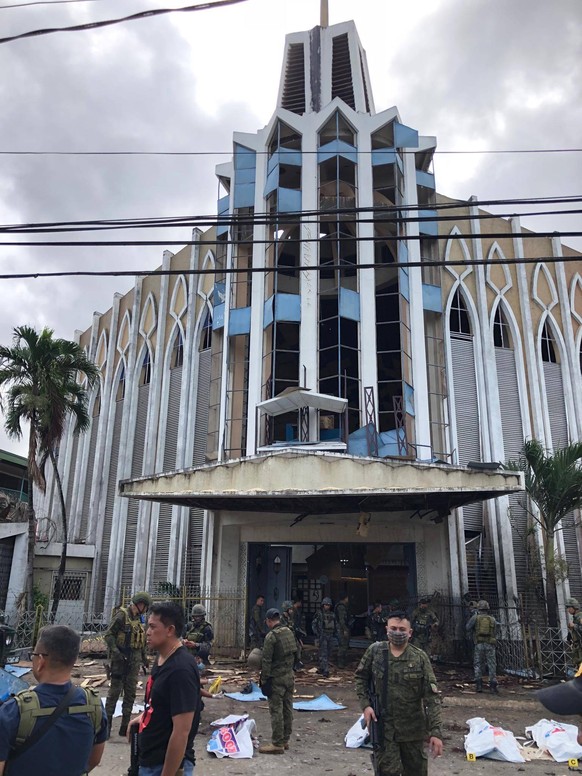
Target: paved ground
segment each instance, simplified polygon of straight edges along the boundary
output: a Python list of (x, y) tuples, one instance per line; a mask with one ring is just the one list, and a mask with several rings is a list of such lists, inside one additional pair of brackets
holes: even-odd
[[(326, 682), (304, 670), (298, 677), (296, 693), (300, 695), (318, 695), (325, 691), (334, 701), (348, 706), (345, 710), (329, 712), (295, 712), (294, 729), (290, 750), (282, 756), (255, 755), (252, 760), (219, 760), (206, 752), (210, 721), (230, 713), (249, 713), (256, 721), (260, 740), (270, 741), (268, 708), (265, 702), (244, 704), (225, 698), (207, 701), (196, 743), (197, 762), (196, 773), (211, 776), (249, 776), (256, 774), (272, 776), (300, 771), (318, 776), (330, 773), (336, 776), (358, 776), (372, 773), (369, 752), (365, 750), (347, 750), (344, 745), (344, 735), (360, 714), (355, 696), (352, 673), (348, 670), (334, 674), (339, 681)], [(542, 708), (532, 695), (537, 684), (521, 684), (511, 678), (501, 678), (499, 696), (474, 694), (468, 670), (436, 666), (442, 696), (445, 745), (444, 757), (430, 762), (429, 773), (433, 776), (456, 774), (490, 775), (526, 773), (535, 776), (564, 776), (571, 773), (566, 764), (559, 764), (547, 759), (518, 764), (479, 759), (475, 764), (467, 761), (463, 745), (467, 718), (483, 715), (490, 723), (512, 730), (517, 735), (523, 735), (525, 726), (533, 724), (545, 716)], [(125, 776), (129, 763), (128, 745), (116, 735), (120, 720), (116, 720), (102, 765), (93, 772), (98, 776)], [(234, 662), (219, 663), (214, 666), (224, 676), (227, 690), (238, 690), (250, 676)]]

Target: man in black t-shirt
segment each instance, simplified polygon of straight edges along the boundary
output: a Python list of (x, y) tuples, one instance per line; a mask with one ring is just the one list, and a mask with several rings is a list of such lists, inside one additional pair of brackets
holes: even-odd
[(201, 701), (199, 673), (195, 659), (182, 644), (180, 637), (184, 627), (184, 613), (176, 603), (162, 602), (151, 606), (146, 633), (146, 640), (149, 648), (158, 652), (158, 660), (152, 670), (146, 687), (145, 710), (139, 717), (131, 722), (128, 733), (130, 737), (134, 725), (139, 723), (139, 776), (160, 776), (168, 774), (175, 775), (181, 767), (184, 776), (191, 776), (195, 764), (193, 741), (199, 722)]

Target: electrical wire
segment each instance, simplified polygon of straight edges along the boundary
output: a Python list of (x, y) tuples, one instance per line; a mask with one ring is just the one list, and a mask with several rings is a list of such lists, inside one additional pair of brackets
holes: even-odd
[[(208, 156), (233, 156), (232, 150), (202, 151), (69, 151), (47, 150), (34, 151), (28, 150), (0, 150), (0, 155), (20, 156), (164, 156), (185, 157)], [(555, 148), (541, 149), (494, 149), (460, 150), (430, 149), (434, 155), (465, 155), (530, 154), (577, 153), (582, 152), (582, 148)], [(422, 153), (422, 151), (414, 150), (398, 149), (398, 153), (404, 155)], [(353, 153), (360, 155), (369, 155), (379, 152), (375, 150), (357, 150)], [(257, 156), (266, 155), (271, 155), (272, 151), (253, 151), (252, 154)], [(305, 150), (297, 152), (306, 155), (318, 154), (319, 150)], [(245, 0), (231, 0), (235, 2), (242, 2)], [(0, 38), (0, 43), (4, 41)]]
[(26, 38), (41, 36), (61, 32), (73, 32), (96, 29), (136, 20), (172, 13), (185, 12), (189, 12), (213, 9), (217, 7), (226, 6), (247, 2), (247, 0), (212, 0), (209, 2), (188, 6), (175, 8), (161, 9), (154, 9), (147, 11), (143, 11), (123, 17), (114, 19), (109, 19), (64, 27), (46, 28), (38, 29), (8, 37), (0, 38), (0, 44), (3, 44)]
[(0, 274), (0, 280), (69, 277), (145, 277), (187, 275), (195, 276), (208, 275), (288, 273), (292, 270), (298, 272), (324, 272), (345, 270), (354, 271), (391, 268), (395, 269), (419, 267), (423, 268), (456, 266), (528, 265), (543, 262), (553, 264), (580, 261), (580, 257), (574, 256), (557, 257), (553, 256), (495, 260), (490, 259), (474, 260), (446, 260), (403, 262), (388, 264), (329, 265), (312, 265), (296, 267), (248, 267), (243, 268), (233, 267), (220, 269), (212, 268), (193, 269), (119, 270), (106, 270), (102, 271), (86, 270), (43, 272), (11, 273)]
[(65, 4), (87, 2), (100, 2), (104, 0), (33, 0), (32, 2), (20, 3), (8, 5), (1, 5), (0, 10), (20, 8), (31, 6)]

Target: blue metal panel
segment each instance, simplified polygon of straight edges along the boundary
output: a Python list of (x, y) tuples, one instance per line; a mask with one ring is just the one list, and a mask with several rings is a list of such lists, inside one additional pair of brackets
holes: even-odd
[(255, 176), (256, 172), (254, 168), (252, 169), (243, 169), (236, 172), (235, 181), (235, 185), (240, 184), (255, 183)]
[(426, 310), (442, 313), (442, 292), (440, 286), (437, 286), (423, 283), (422, 287), (423, 295), (423, 309)]
[(416, 180), (417, 184), (434, 190), (435, 188), (435, 179), (434, 174), (428, 172), (416, 170)]
[(279, 179), (279, 165), (275, 165), (272, 171), (268, 174), (264, 190), (264, 195), (265, 197), (274, 190), (278, 187)]
[[(357, 456), (369, 456), (368, 441), (368, 436), (367, 427), (364, 426), (351, 433), (348, 437), (348, 453)], [(379, 436), (374, 429), (370, 429), (370, 433), (375, 435), (377, 447), (380, 445)]]
[(263, 324), (263, 328), (266, 328), (273, 323), (274, 315), (274, 296), (272, 296), (264, 302)]
[(300, 295), (283, 293), (277, 293), (275, 299), (275, 319), (278, 321), (297, 322), (301, 322), (301, 300)]
[(318, 151), (318, 164), (335, 156), (340, 155), (347, 159), (356, 163), (357, 161), (357, 149), (344, 141), (339, 140), (335, 140), (320, 147)]
[(217, 214), (221, 215), (229, 212), (230, 206), (230, 195), (226, 194), (228, 195), (222, 197), (218, 199), (217, 204)]
[(252, 169), (256, 168), (256, 152), (239, 144), (235, 143), (234, 146), (234, 167), (236, 171), (244, 169)]
[(235, 209), (243, 207), (254, 207), (255, 191), (255, 183), (247, 183), (245, 184), (235, 184), (234, 191), (234, 200), (233, 204)]
[(225, 281), (221, 281), (214, 284), (213, 295), (213, 304), (224, 304), (226, 297), (226, 287)]
[(406, 263), (408, 261), (409, 255), (407, 244), (403, 241), (400, 241), (398, 245), (398, 261), (402, 263)]
[(404, 381), (404, 404), (405, 412), (413, 417), (415, 415), (414, 396), (414, 388), (410, 385)]
[(409, 277), (407, 271), (404, 269), (399, 269), (399, 290), (401, 295), (408, 301), (410, 301), (409, 282)]
[(279, 165), (279, 154), (276, 152), (271, 155), (268, 161), (267, 168), (267, 174), (271, 173), (273, 169)]
[(396, 161), (397, 156), (395, 150), (391, 149), (380, 149), (372, 151), (372, 166), (377, 166), (381, 165), (394, 164)]
[(213, 330), (218, 330), (224, 328), (224, 322), (225, 306), (223, 302), (222, 304), (214, 305), (213, 309), (213, 313), (212, 326)]
[(302, 155), (301, 151), (294, 150), (292, 149), (280, 148), (279, 151), (280, 162), (291, 165), (300, 166), (302, 165)]
[(358, 293), (349, 289), (340, 288), (339, 297), (339, 316), (356, 321), (360, 322), (360, 297)]
[(394, 140), (396, 148), (418, 148), (419, 143), (418, 136), (418, 131), (397, 122), (394, 122)]
[(295, 190), (283, 188), (278, 188), (278, 212), (297, 212), (301, 210), (302, 203), (301, 190)]
[(217, 223), (217, 225), (216, 232), (217, 236), (227, 235), (229, 230), (229, 225), (227, 224), (223, 224)]
[[(432, 220), (428, 221), (419, 221), (419, 233), (432, 236), (438, 236), (438, 224), (436, 220)], [(438, 213), (433, 209), (428, 209), (426, 210), (420, 210), (418, 214), (421, 217), (426, 218), (428, 217), (436, 219)]]
[(250, 332), (251, 314), (251, 307), (246, 307), (244, 308), (235, 308), (230, 310), (228, 333), (232, 336), (240, 334), (247, 334)]

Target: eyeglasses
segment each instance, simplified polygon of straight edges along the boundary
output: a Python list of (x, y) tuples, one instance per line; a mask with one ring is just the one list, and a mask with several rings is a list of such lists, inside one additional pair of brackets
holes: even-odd
[(44, 657), (49, 656), (48, 653), (44, 653), (30, 652), (29, 655), (30, 658), (42, 656)]

